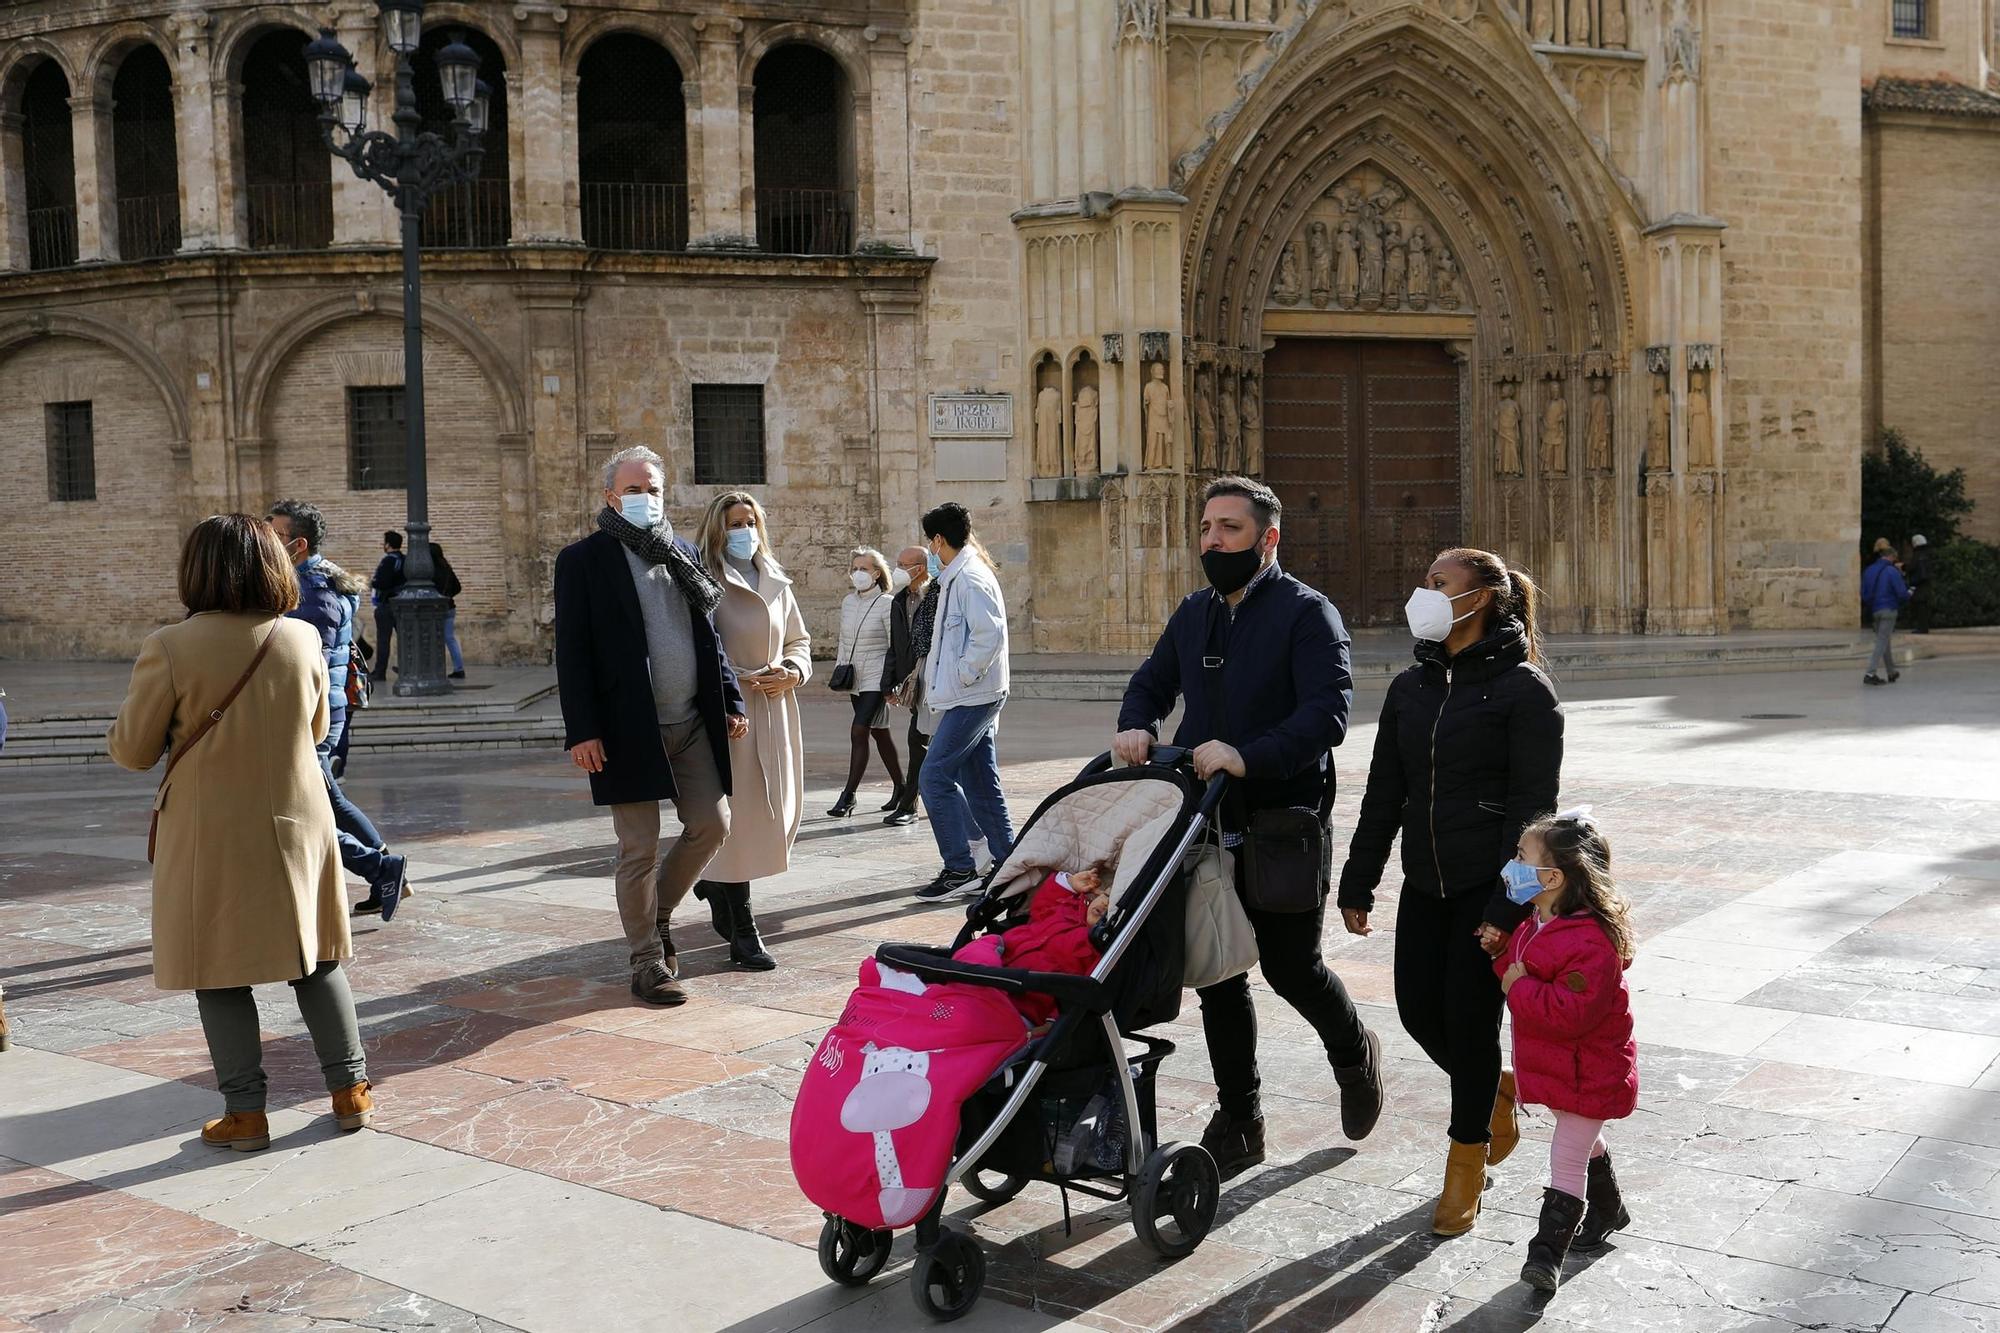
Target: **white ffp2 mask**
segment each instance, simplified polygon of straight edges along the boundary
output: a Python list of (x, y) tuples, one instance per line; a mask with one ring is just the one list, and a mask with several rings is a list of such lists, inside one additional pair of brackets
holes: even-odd
[(1436, 589), (1420, 587), (1414, 590), (1405, 607), (1406, 619), (1413, 637), (1420, 641), (1441, 642), (1449, 636), (1453, 626), (1475, 613), (1470, 612), (1454, 617), (1452, 604), (1459, 598), (1469, 596), (1480, 589), (1472, 589), (1453, 597)]

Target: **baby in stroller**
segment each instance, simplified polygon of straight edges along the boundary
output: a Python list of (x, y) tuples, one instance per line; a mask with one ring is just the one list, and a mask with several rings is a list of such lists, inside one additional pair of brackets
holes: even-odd
[[(952, 953), (955, 959), (987, 966), (1002, 966), (1032, 971), (1089, 975), (1101, 955), (1090, 934), (1110, 908), (1109, 882), (1114, 868), (1112, 861), (1101, 860), (1078, 872), (1049, 872), (1029, 899), (1026, 921), (997, 934), (980, 937)], [(1026, 992), (1012, 997), (1016, 1008), (1033, 1028), (1042, 1029), (1057, 1011), (1055, 998), (1038, 992)]]

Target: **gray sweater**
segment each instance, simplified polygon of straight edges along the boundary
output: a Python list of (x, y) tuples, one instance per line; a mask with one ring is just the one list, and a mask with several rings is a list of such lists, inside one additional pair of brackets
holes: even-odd
[(698, 674), (688, 603), (666, 567), (651, 565), (627, 548), (624, 553), (633, 574), (648, 645), (650, 678), (659, 722), (663, 726), (687, 722), (698, 714)]

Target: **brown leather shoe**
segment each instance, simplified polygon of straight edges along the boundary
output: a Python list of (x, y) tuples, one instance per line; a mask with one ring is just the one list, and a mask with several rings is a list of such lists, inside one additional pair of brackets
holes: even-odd
[(1506, 1159), (1518, 1145), (1520, 1138), (1517, 1115), (1517, 1092), (1515, 1074), (1510, 1070), (1503, 1070), (1490, 1123), (1491, 1140), (1488, 1146), (1487, 1161), (1489, 1165), (1497, 1165)]
[(228, 1112), (220, 1119), (209, 1121), (204, 1125), (201, 1136), (204, 1143), (214, 1146), (227, 1147), (240, 1152), (258, 1151), (269, 1147), (270, 1141), (267, 1118), (265, 1112)]
[(1432, 1230), (1434, 1234), (1447, 1237), (1462, 1235), (1472, 1229), (1479, 1213), (1486, 1179), (1487, 1144), (1462, 1144), (1452, 1140), (1448, 1155), (1444, 1188), (1434, 1210)]
[(340, 1128), (347, 1131), (357, 1130), (369, 1124), (374, 1106), (370, 1093), (371, 1084), (365, 1080), (331, 1093), (333, 1113)]
[(634, 995), (648, 1003), (663, 1006), (677, 1006), (685, 1003), (687, 996), (679, 982), (669, 974), (663, 963), (651, 963), (634, 975), (631, 988)]

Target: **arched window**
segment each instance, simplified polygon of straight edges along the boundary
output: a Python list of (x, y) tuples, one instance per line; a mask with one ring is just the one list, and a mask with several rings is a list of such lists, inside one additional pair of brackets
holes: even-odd
[(456, 37), (480, 56), (479, 78), (489, 86), (489, 127), (481, 139), (482, 151), (477, 179), (432, 195), (421, 220), (420, 243), (429, 248), (490, 248), (508, 245), (511, 226), (508, 126), (504, 58), (495, 43), (480, 32), (449, 24), (426, 25), (414, 63), (417, 103), (424, 127), (450, 142), (454, 112), (444, 98), (436, 60), (437, 52)]
[(118, 255), (125, 260), (169, 256), (181, 245), (180, 209), (171, 76), (164, 56), (151, 45), (134, 49), (121, 63), (113, 83), (113, 133)]
[(309, 37), (293, 29), (278, 29), (259, 37), (245, 56), (242, 79), (242, 148), (248, 245), (261, 249), (315, 249), (328, 247), (333, 235), (331, 156), (320, 135), (317, 106), (310, 93), (302, 53)]
[(682, 71), (667, 50), (644, 36), (618, 32), (591, 45), (579, 67), (578, 106), (582, 233), (586, 245), (607, 250), (678, 251), (686, 245), (688, 208), (685, 105)]
[(854, 212), (851, 96), (840, 65), (829, 55), (814, 47), (794, 44), (776, 47), (760, 60), (754, 76), (754, 129), (755, 189), (759, 246), (768, 252), (797, 254), (841, 254), (853, 250)]
[(75, 177), (69, 85), (59, 65), (47, 59), (31, 72), (26, 81), (21, 104), (26, 210), (30, 268), (45, 269), (75, 264), (78, 256)]

